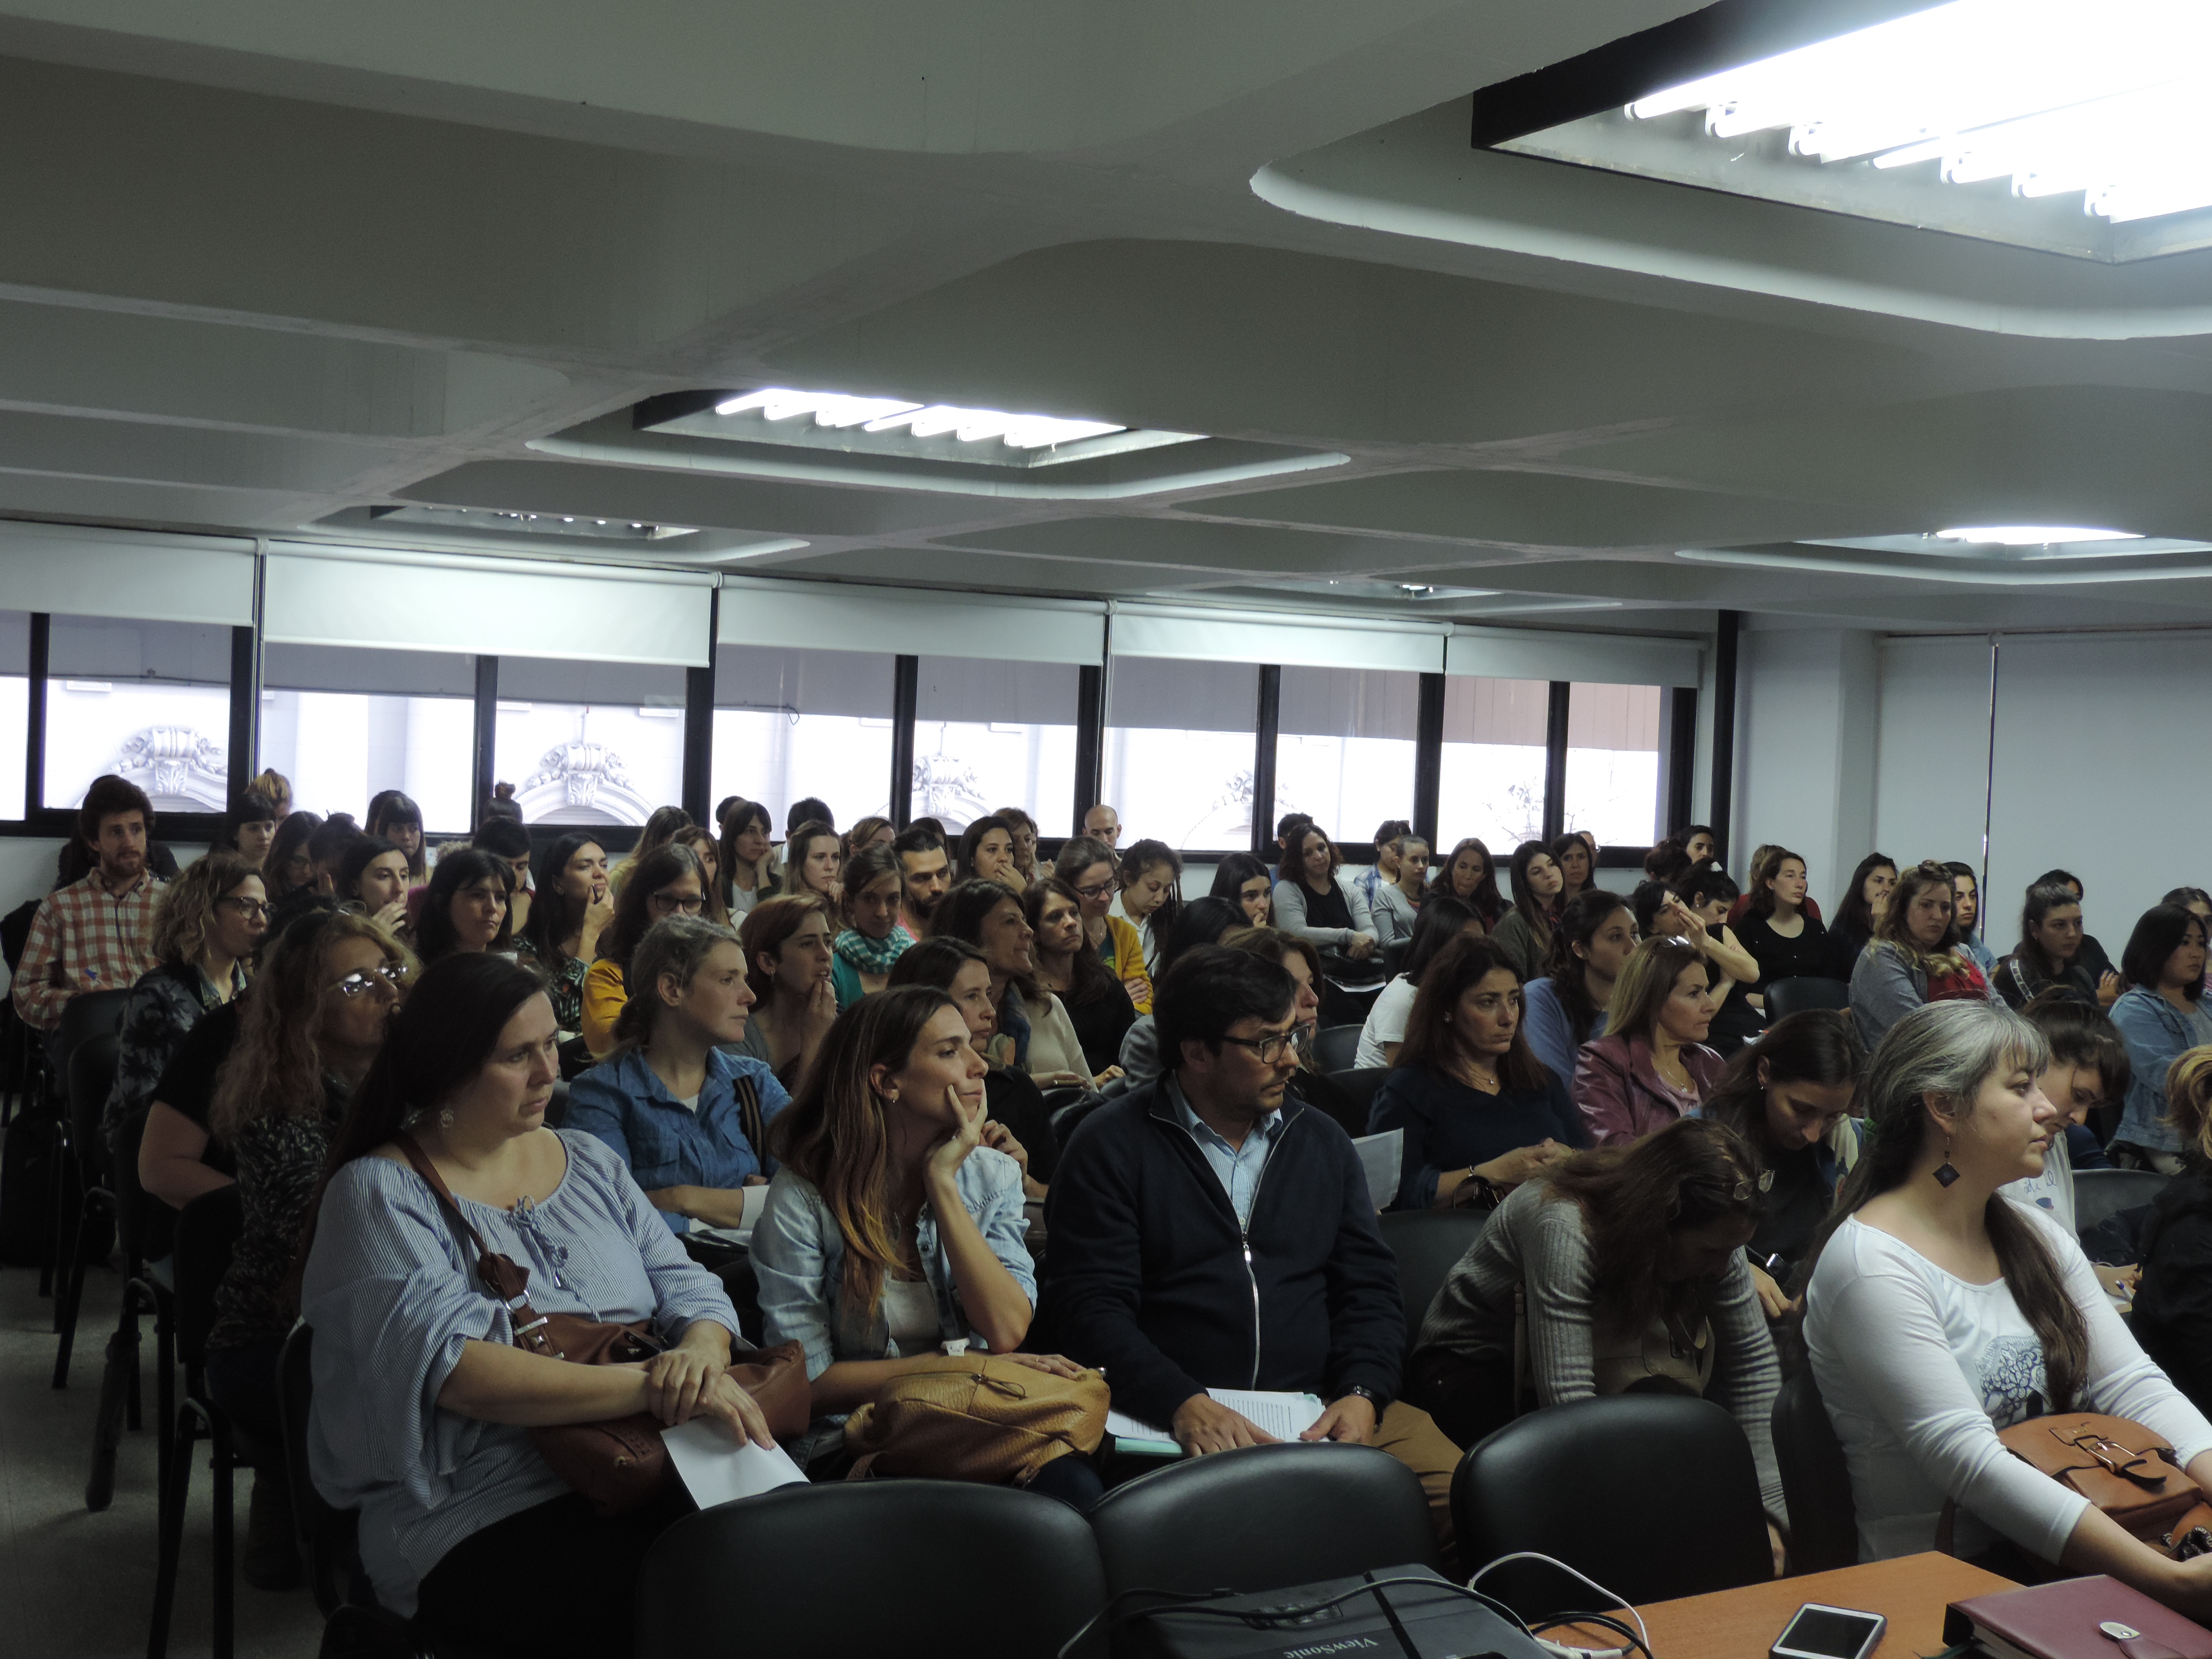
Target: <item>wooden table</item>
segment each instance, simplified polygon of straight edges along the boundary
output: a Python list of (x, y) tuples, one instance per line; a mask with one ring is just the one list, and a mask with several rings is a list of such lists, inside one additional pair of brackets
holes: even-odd
[[(1941, 1632), (1947, 1604), (1966, 1597), (2014, 1587), (2011, 1582), (1944, 1554), (1930, 1553), (1820, 1573), (1795, 1577), (1644, 1607), (1642, 1612), (1656, 1659), (1767, 1659), (1771, 1646), (1802, 1603), (1814, 1602), (1885, 1614), (1889, 1623), (1875, 1659), (1912, 1659), (1942, 1651)], [(1550, 1632), (1551, 1639), (1601, 1648), (1619, 1647), (1620, 1639), (1609, 1632), (1583, 1627)]]

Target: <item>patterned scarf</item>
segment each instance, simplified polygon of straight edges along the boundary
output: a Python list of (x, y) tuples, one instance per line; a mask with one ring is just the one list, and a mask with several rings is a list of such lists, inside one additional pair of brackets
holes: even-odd
[(872, 939), (853, 929), (842, 930), (832, 943), (835, 954), (860, 973), (886, 974), (900, 957), (916, 942), (903, 927), (896, 926), (884, 939)]

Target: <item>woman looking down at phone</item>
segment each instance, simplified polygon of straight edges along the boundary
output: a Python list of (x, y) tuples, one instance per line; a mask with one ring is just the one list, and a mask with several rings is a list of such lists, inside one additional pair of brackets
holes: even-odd
[[(797, 1454), (817, 1467), (842, 1458), (844, 1419), (953, 1340), (1056, 1375), (1076, 1376), (1080, 1369), (1061, 1357), (1016, 1352), (1029, 1331), (1036, 1295), (1034, 1265), (1024, 1244), (1023, 1171), (1015, 1158), (987, 1147), (986, 1061), (972, 1045), (969, 1022), (951, 997), (934, 988), (903, 985), (871, 997), (839, 1015), (816, 1069), (770, 1137), (781, 1164), (754, 1235), (751, 1253), (769, 1340), (799, 1342), (805, 1350), (817, 1419)], [(1082, 1493), (1057, 1488), (1063, 1479), (1097, 1493), (1097, 1477), (1079, 1458), (1066, 1455), (1049, 1462), (1031, 1486), (1079, 1502)]]
[(1863, 1087), (1871, 1134), (1815, 1247), (1804, 1328), (1811, 1364), (1849, 1465), (1862, 1559), (1876, 1560), (1932, 1548), (1947, 1503), (1956, 1503), (1954, 1554), (2002, 1562), (2012, 1548), (2075, 1574), (2112, 1576), (2196, 1619), (2212, 1612), (2212, 1557), (2172, 1562), (2078, 1495), (2006, 1450), (1998, 1431), (2042, 1414), (2089, 1411), (2127, 1418), (2165, 1437), (2193, 1480), (2212, 1486), (2212, 1426), (2136, 1344), (2073, 1237), (2046, 1215), (2002, 1195), (2008, 1183), (2039, 1173), (2058, 1111), (2037, 1083), (2049, 1051), (2039, 1030), (2002, 1006), (1978, 1000), (1934, 1002), (1900, 1018), (1875, 1054)]

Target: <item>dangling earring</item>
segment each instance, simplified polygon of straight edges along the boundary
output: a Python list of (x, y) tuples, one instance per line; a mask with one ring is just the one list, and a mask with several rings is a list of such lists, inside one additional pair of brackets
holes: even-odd
[(1960, 1178), (1960, 1174), (1952, 1164), (1949, 1158), (1950, 1148), (1950, 1136), (1947, 1133), (1943, 1162), (1932, 1173), (1942, 1187), (1947, 1189)]

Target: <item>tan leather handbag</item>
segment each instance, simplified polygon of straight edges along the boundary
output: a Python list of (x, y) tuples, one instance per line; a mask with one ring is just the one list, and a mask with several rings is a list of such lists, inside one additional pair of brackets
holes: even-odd
[[(2181, 1550), (2194, 1528), (2212, 1525), (2212, 1507), (2195, 1481), (2178, 1465), (2172, 1445), (2151, 1430), (2130, 1419), (2096, 1413), (2072, 1413), (2037, 1417), (2000, 1431), (1998, 1438), (2013, 1455), (2084, 1498), (2138, 1539), (2172, 1556)], [(1947, 1502), (1939, 1522), (1937, 1549), (1951, 1552), (1956, 1503)]]
[(1025, 1485), (1046, 1462), (1071, 1452), (1091, 1453), (1103, 1441), (1109, 1394), (1103, 1376), (1087, 1370), (1079, 1379), (1060, 1376), (997, 1355), (935, 1356), (892, 1381), (877, 1397), (852, 1413), (845, 1426), (846, 1446), (857, 1458), (847, 1478), (918, 1477)]
[[(528, 1302), (528, 1269), (489, 1248), (457, 1203), (430, 1160), (410, 1135), (402, 1132), (393, 1140), (477, 1252), (476, 1272), (484, 1287), (507, 1304), (514, 1346), (543, 1356), (589, 1365), (641, 1363), (663, 1350), (647, 1322), (623, 1323), (593, 1321), (568, 1314), (538, 1315)], [(600, 1422), (535, 1427), (530, 1431), (533, 1445), (553, 1471), (606, 1516), (634, 1510), (675, 1486), (678, 1478), (655, 1415), (645, 1412)], [(760, 1404), (772, 1433), (781, 1440), (803, 1434), (811, 1420), (811, 1390), (800, 1345), (787, 1342), (771, 1349), (744, 1351), (744, 1361), (731, 1363), (726, 1373)]]

